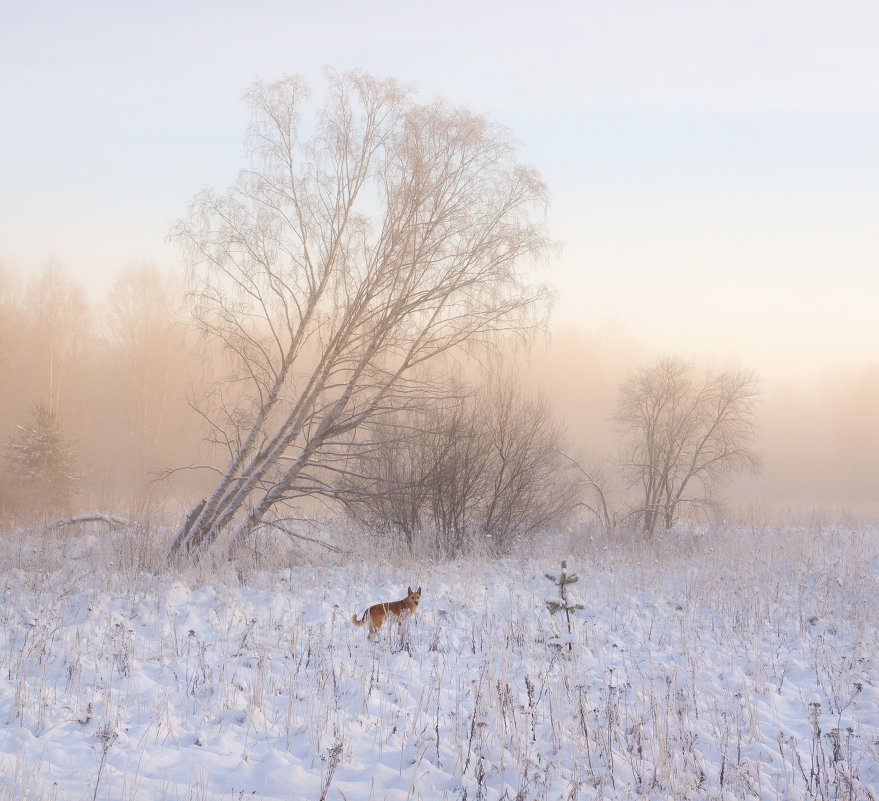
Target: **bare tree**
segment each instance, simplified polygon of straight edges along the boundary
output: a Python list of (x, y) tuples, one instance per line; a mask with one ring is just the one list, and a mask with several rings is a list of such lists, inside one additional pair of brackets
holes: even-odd
[(122, 483), (140, 495), (146, 492), (150, 472), (162, 468), (160, 451), (168, 451), (169, 388), (178, 373), (183, 372), (183, 359), (180, 354), (183, 339), (179, 295), (169, 278), (164, 278), (154, 266), (146, 264), (128, 268), (119, 275), (109, 295), (104, 319), (107, 327), (107, 355), (112, 383), (105, 389), (114, 407), (114, 419), (119, 429), (113, 432), (116, 441), (125, 445), (111, 467)]
[(16, 357), (19, 357), (24, 315), (20, 298), (20, 281), (17, 272), (10, 266), (0, 260), (0, 426), (5, 430), (5, 414), (9, 408), (10, 402), (21, 396), (21, 389), (11, 377), (17, 373)]
[(438, 476), (443, 472), (442, 462), (448, 457), (446, 441), (450, 421), (463, 418), (461, 407), (466, 401), (468, 390), (460, 381), (440, 381), (432, 396), (424, 398), (423, 402), (395, 410), (392, 414), (374, 417), (361, 428), (359, 437), (347, 453), (346, 468), (335, 490), (335, 496), (358, 522), (378, 534), (398, 538), (408, 549), (413, 547), (417, 536), (427, 525), (427, 517)]
[(483, 535), (494, 540), (496, 550), (505, 552), (514, 541), (549, 524), (571, 509), (574, 501), (574, 477), (564, 454), (564, 431), (562, 425), (554, 419), (549, 402), (543, 394), (528, 395), (511, 372), (493, 372), (479, 400), (484, 411), (485, 433), (481, 438), (489, 455), (489, 469), (481, 527)]
[[(4, 423), (14, 422), (16, 434), (4, 461), (8, 479), (4, 478), (0, 495), (10, 495), (9, 507), (27, 507), (31, 497), (43, 512), (48, 508), (65, 506), (73, 499), (72, 482), (64, 478), (75, 474), (77, 483), (83, 477), (78, 468), (68, 471), (61, 445), (69, 431), (76, 442), (78, 455), (87, 463), (87, 452), (79, 435), (86, 429), (90, 332), (88, 306), (82, 287), (68, 277), (58, 262), (48, 262), (22, 291), (18, 293), (14, 273), (10, 285), (0, 290), (0, 336), (12, 346), (7, 358), (0, 352), (0, 395), (6, 395), (0, 403)], [(60, 476), (57, 491), (50, 491), (52, 475)], [(29, 410), (33, 421), (31, 425), (21, 426)]]
[(580, 461), (566, 454), (565, 459), (578, 477), (576, 484), (580, 498), (575, 505), (584, 508), (599, 521), (606, 533), (610, 534), (617, 526), (617, 511), (613, 508), (609, 493), (610, 480), (600, 462), (594, 467), (586, 468)]
[(489, 470), (489, 456), (484, 438), (484, 419), (479, 405), (472, 397), (464, 396), (458, 404), (438, 411), (424, 444), (425, 459), (430, 468), (425, 514), (440, 546), (447, 555), (460, 554), (469, 536), (480, 524), (479, 505), (483, 501), (487, 487), (486, 481)]
[(755, 469), (760, 461), (752, 446), (755, 436), (755, 417), (760, 381), (755, 372), (729, 371), (698, 378), (691, 363), (667, 357), (639, 371), (621, 386), (616, 418), (621, 427), (623, 447), (622, 462), (634, 485), (640, 489), (641, 500), (637, 508), (645, 532), (652, 533), (660, 519), (667, 530), (672, 526), (682, 506), (703, 507), (711, 505), (713, 490), (719, 481), (738, 471)]
[(549, 298), (547, 290), (526, 284), (516, 269), (523, 259), (543, 255), (549, 245), (540, 214), (546, 202), (546, 189), (534, 170), (518, 163), (508, 133), (473, 113), (438, 102), (419, 104), (396, 83), (355, 73), (328, 75), (329, 93), (306, 137), (302, 130), (308, 92), (297, 78), (253, 86), (248, 96), (253, 113), (249, 164), (234, 187), (222, 195), (207, 191), (197, 196), (188, 219), (177, 226), (176, 235), (186, 248), (195, 316), (206, 338), (219, 342), (236, 369), (215, 413), (205, 412), (216, 436), (223, 437), (230, 456), (212, 493), (187, 516), (173, 543), (172, 555), (202, 551), (233, 523), (232, 543), (246, 536), (280, 505), (334, 483), (358, 426), (401, 405), (420, 388), (417, 368), (440, 355), (505, 332), (528, 332), (543, 323)]
[(67, 277), (63, 268), (55, 261), (46, 264), (28, 287), (25, 300), (29, 313), (29, 343), (32, 353), (30, 357), (35, 386), (39, 388), (35, 394), (47, 399), (50, 411), (57, 412), (63, 408), (67, 417), (76, 417), (82, 402), (83, 371), (89, 334), (89, 320), (88, 305), (82, 286)]
[(348, 507), (369, 526), (382, 532), (399, 533), (410, 547), (419, 533), (432, 534), (439, 548), (450, 556), (459, 553), (467, 543), (481, 538), (491, 551), (507, 552), (514, 542), (547, 526), (572, 509), (576, 481), (568, 459), (562, 454), (562, 427), (553, 419), (548, 402), (541, 395), (531, 397), (508, 372), (492, 376), (484, 386), (468, 391), (461, 384), (446, 399), (427, 411), (402, 413), (382, 425), (373, 439), (363, 444), (357, 458), (357, 472), (349, 476), (349, 491), (345, 497)]

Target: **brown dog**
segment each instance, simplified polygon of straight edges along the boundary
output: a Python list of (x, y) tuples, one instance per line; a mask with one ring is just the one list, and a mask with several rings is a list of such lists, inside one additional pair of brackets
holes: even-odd
[(368, 624), (370, 637), (380, 628), (388, 614), (392, 614), (398, 616), (398, 622), (402, 622), (402, 616), (405, 611), (413, 615), (419, 605), (421, 594), (421, 586), (415, 592), (409, 586), (407, 597), (398, 601), (375, 604), (369, 607), (358, 621), (356, 613), (352, 617), (352, 622), (357, 626)]

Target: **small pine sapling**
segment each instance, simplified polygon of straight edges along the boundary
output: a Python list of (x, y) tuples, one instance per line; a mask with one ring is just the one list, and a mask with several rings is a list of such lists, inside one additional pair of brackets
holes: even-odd
[[(551, 599), (546, 601), (546, 605), (551, 616), (560, 611), (564, 611), (567, 623), (568, 634), (572, 635), (571, 613), (585, 608), (582, 604), (572, 604), (567, 594), (567, 587), (577, 582), (579, 578), (576, 573), (569, 573), (567, 569), (567, 560), (562, 560), (560, 573), (550, 572), (545, 573), (545, 577), (552, 582), (558, 588), (559, 600)], [(571, 642), (569, 640), (567, 649), (572, 650)]]

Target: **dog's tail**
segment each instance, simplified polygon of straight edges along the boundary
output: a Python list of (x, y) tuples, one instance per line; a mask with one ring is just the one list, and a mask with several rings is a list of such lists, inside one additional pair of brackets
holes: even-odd
[(365, 624), (366, 620), (366, 612), (364, 612), (360, 620), (358, 621), (356, 613), (352, 616), (352, 623), (356, 626), (361, 626)]

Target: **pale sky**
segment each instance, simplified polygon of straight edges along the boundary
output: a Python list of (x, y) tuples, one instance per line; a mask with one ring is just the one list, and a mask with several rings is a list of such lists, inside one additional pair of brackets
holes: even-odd
[(238, 172), (247, 114), (240, 98), (256, 76), (270, 80), (289, 72), (305, 75), (320, 95), (322, 67), (359, 68), (415, 85), (427, 96), (443, 95), (509, 126), (552, 190), (549, 229), (563, 251), (540, 275), (560, 290), (554, 324), (594, 329), (611, 322), (628, 330), (649, 350), (770, 371), (858, 367), (879, 359), (879, 2), (859, 2), (645, 2), (336, 2), (55, 2), (0, 0), (0, 258), (29, 276), (53, 257), (100, 298), (122, 267), (145, 260), (170, 268), (179, 258), (166, 233), (200, 187), (226, 188)]

